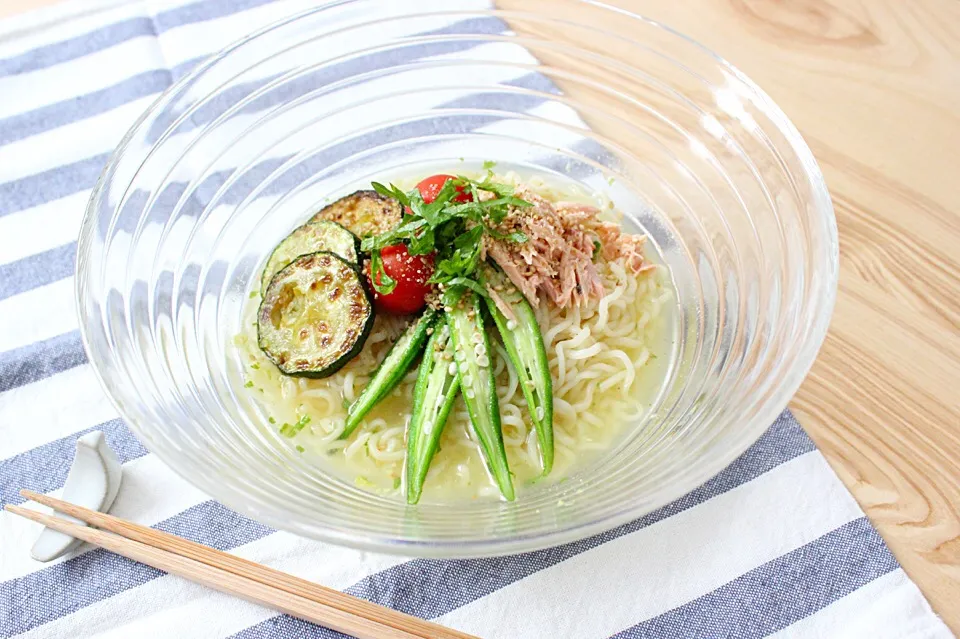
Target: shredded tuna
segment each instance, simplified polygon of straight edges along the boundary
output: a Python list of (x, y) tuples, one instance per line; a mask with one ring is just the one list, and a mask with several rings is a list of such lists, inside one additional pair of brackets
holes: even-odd
[(601, 244), (602, 256), (607, 260), (622, 260), (626, 266), (635, 273), (643, 273), (656, 267), (652, 264), (645, 261), (642, 249), (647, 236), (623, 233), (618, 225), (610, 222), (599, 222), (593, 227)]
[(619, 225), (611, 222), (602, 221), (598, 219), (599, 209), (586, 204), (567, 202), (560, 202), (553, 205), (563, 218), (575, 219), (584, 224), (594, 233), (601, 244), (601, 253), (605, 260), (622, 260), (626, 266), (635, 273), (639, 273), (654, 269), (656, 266), (646, 261), (642, 250), (646, 240), (646, 235), (623, 233)]
[(516, 317), (511, 306), (505, 302), (502, 297), (496, 289), (498, 287), (491, 286), (487, 286), (487, 292), (490, 298), (505, 317), (509, 320), (516, 320)]
[[(489, 236), (485, 237), (484, 252), (496, 262), (510, 279), (531, 302), (537, 304), (540, 292), (560, 307), (601, 298), (605, 292), (593, 260), (594, 240), (601, 242), (604, 259), (622, 259), (631, 270), (638, 272), (647, 269), (642, 252), (644, 237), (621, 233), (618, 225), (598, 220), (599, 209), (585, 204), (562, 202), (554, 205), (524, 186), (519, 186), (515, 192), (516, 196), (530, 202), (532, 206), (514, 209), (498, 229), (503, 232), (521, 231), (528, 237), (528, 242), (518, 243), (507, 240), (496, 240)], [(502, 301), (493, 298), (498, 307), (503, 308)]]

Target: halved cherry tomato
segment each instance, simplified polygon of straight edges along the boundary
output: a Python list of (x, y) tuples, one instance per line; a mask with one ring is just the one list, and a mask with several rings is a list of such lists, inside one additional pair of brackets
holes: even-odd
[[(444, 174), (438, 174), (426, 178), (416, 185), (425, 203), (429, 204), (434, 201), (447, 181), (455, 178), (455, 176)], [(453, 199), (454, 202), (462, 203), (472, 201), (472, 194), (460, 185), (457, 189), (457, 194)]]
[[(388, 294), (381, 294), (373, 287), (375, 308), (379, 311), (394, 314), (408, 314), (417, 312), (425, 306), (425, 297), (432, 287), (426, 283), (434, 271), (434, 255), (410, 255), (404, 243), (383, 248), (380, 253), (384, 272), (397, 282), (394, 290)], [(372, 282), (369, 263), (367, 264), (367, 276)]]

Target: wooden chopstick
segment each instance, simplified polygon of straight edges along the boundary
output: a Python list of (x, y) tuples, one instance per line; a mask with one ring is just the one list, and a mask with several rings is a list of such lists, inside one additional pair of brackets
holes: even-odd
[(66, 520), (17, 506), (6, 506), (9, 511), (116, 553), (216, 589), (276, 608), (286, 613), (360, 638), (418, 639), (426, 637), (440, 639), (479, 639), (474, 636), (378, 605), (236, 556), (173, 535), (24, 489), (20, 495), (103, 529), (90, 528)]

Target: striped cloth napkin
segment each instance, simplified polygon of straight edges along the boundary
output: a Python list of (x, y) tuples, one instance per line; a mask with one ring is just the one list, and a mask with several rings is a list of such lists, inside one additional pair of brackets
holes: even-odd
[[(153, 98), (205, 56), (254, 29), (316, 4), (307, 0), (221, 0), (119, 3), (98, 1), (66, 3), (0, 23), (0, 502), (17, 505), (22, 486), (54, 493), (64, 483), (77, 436), (99, 428), (124, 463), (124, 484), (112, 512), (413, 614), (489, 638), (726, 637), (951, 637), (793, 417), (785, 412), (756, 444), (724, 471), (685, 497), (632, 523), (575, 543), (518, 556), (464, 561), (416, 560), (345, 549), (277, 532), (227, 510), (173, 474), (135, 439), (102, 393), (80, 345), (72, 300), (75, 241), (87, 197), (113, 147)], [(340, 635), (221, 594), (103, 551), (85, 549), (47, 566), (32, 561), (27, 554), (38, 528), (7, 513), (0, 513), (0, 629), (2, 637), (332, 637)], [(490, 34), (506, 30), (502, 21), (475, 20), (474, 28)], [(464, 7), (485, 7), (485, 0), (464, 0)]]

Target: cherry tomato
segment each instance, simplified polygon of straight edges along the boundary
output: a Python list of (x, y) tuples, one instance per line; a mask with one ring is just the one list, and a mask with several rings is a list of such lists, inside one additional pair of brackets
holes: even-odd
[[(394, 314), (408, 314), (417, 312), (425, 306), (425, 297), (432, 287), (426, 283), (434, 271), (434, 255), (410, 255), (405, 244), (391, 246), (381, 249), (381, 256), (384, 272), (397, 282), (394, 290), (388, 294), (381, 294), (373, 287), (375, 308), (379, 311)], [(367, 270), (367, 277), (372, 281), (369, 264)]]
[[(445, 184), (448, 180), (455, 179), (455, 176), (444, 174), (438, 174), (426, 178), (416, 185), (425, 203), (429, 204), (434, 201)], [(458, 192), (452, 201), (460, 203), (472, 201), (472, 194), (462, 186), (456, 188)]]

